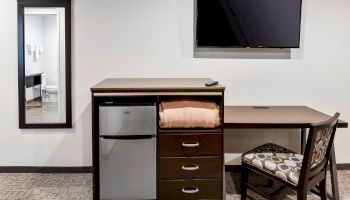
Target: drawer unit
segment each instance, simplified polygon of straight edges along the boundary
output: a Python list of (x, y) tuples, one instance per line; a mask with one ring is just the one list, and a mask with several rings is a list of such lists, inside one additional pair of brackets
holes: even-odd
[(221, 140), (222, 134), (220, 133), (189, 133), (183, 132), (185, 133), (180, 133), (160, 134), (158, 142), (159, 154), (161, 156), (180, 156), (184, 157), (197, 156), (222, 155), (222, 138)]
[(223, 199), (223, 166), (222, 143), (222, 132), (202, 132), (193, 130), (189, 131), (183, 130), (182, 131), (164, 132), (160, 131), (158, 136), (158, 194), (157, 199), (175, 199)]
[[(199, 105), (198, 102), (213, 102), (220, 107), (219, 111), (220, 123), (216, 128), (205, 128), (205, 126), (196, 128), (184, 128), (189, 126), (185, 126), (178, 128), (166, 128), (162, 127), (160, 118), (165, 116), (162, 112), (159, 117), (157, 148), (157, 200), (214, 200), (224, 199), (223, 186), (224, 175), (223, 148), (223, 133), (222, 128), (223, 110), (221, 106), (223, 105), (223, 96), (219, 96), (201, 96), (189, 97), (185, 96), (181, 97), (159, 97), (158, 103), (162, 109), (168, 107), (168, 109), (185, 108), (189, 107), (194, 108)], [(184, 113), (180, 110), (175, 112), (173, 109), (175, 119), (180, 123), (190, 117), (194, 118), (194, 120), (201, 120), (200, 117), (196, 118), (196, 114), (190, 112)], [(192, 101), (199, 101), (189, 105), (185, 104), (187, 100)], [(168, 101), (166, 105), (161, 103)], [(184, 103), (180, 102), (184, 99)]]
[(187, 199), (185, 200), (198, 199), (222, 199), (222, 180), (173, 180), (171, 181), (159, 181), (159, 194), (158, 199), (163, 200), (180, 200)]
[(203, 157), (181, 158), (175, 158), (163, 157), (159, 158), (159, 178), (163, 180), (178, 179), (222, 179), (222, 159), (219, 155), (214, 157)]

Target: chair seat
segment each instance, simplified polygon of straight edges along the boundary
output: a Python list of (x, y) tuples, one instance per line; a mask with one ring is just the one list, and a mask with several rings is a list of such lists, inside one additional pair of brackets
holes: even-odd
[(299, 179), (300, 171), (303, 159), (303, 154), (298, 154), (290, 150), (276, 144), (269, 143), (257, 147), (247, 152), (242, 155), (242, 162), (246, 163), (257, 168), (273, 175), (283, 180), (293, 184), (293, 185), (297, 185)]

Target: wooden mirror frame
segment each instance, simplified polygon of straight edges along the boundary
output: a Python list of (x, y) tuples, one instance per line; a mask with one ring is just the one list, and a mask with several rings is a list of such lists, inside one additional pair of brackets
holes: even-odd
[[(72, 114), (71, 91), (71, 0), (17, 0), (18, 14), (17, 24), (18, 28), (18, 92), (19, 102), (19, 128), (25, 129), (44, 128), (72, 128)], [(65, 123), (40, 123), (30, 124), (26, 123), (26, 113), (25, 106), (26, 102), (25, 97), (25, 56), (24, 29), (25, 31), (24, 22), (24, 9), (29, 7), (43, 8), (48, 7), (60, 7), (65, 8), (65, 57), (66, 61), (65, 66), (65, 85), (66, 89), (65, 93), (66, 109), (66, 119)]]

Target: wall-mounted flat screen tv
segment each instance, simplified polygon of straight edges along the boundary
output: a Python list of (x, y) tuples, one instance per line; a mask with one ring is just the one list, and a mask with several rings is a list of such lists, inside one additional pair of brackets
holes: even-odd
[(196, 40), (197, 47), (239, 47), (262, 48), (299, 48), (300, 38), (301, 4), (301, 0), (197, 0)]

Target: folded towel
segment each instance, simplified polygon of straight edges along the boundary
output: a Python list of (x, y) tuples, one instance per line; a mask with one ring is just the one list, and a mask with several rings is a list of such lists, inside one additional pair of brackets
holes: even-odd
[(213, 128), (217, 127), (220, 123), (219, 108), (214, 102), (202, 101), (180, 100), (182, 101), (168, 101), (160, 103), (160, 127), (165, 128)]

